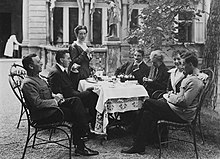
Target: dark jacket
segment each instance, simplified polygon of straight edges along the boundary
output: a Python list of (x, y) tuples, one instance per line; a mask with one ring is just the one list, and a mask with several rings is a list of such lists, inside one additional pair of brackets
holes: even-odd
[(75, 97), (79, 97), (82, 101), (85, 107), (91, 107), (92, 109), (95, 108), (98, 99), (98, 95), (93, 92), (88, 90), (81, 92), (80, 92), (77, 90), (75, 90), (73, 85), (70, 79), (68, 74), (62, 71), (58, 65), (57, 64), (53, 66), (48, 76), (48, 82), (51, 88), (52, 92), (56, 94), (59, 93), (63, 94), (64, 98)]
[(52, 92), (56, 94), (59, 93), (63, 94), (64, 98), (66, 98), (76, 96), (80, 93), (79, 91), (75, 90), (73, 85), (70, 79), (70, 78), (67, 73), (63, 72), (57, 64), (53, 66), (52, 69), (49, 73), (48, 78), (48, 82), (51, 88)]
[(157, 72), (154, 78), (153, 77), (153, 81), (148, 81), (143, 84), (147, 90), (149, 95), (151, 96), (154, 91), (159, 90), (165, 90), (167, 89), (167, 85), (169, 77), (168, 69), (163, 62), (158, 68)]
[(77, 90), (75, 90), (73, 85), (70, 79), (68, 74), (62, 71), (58, 65), (54, 65), (48, 76), (48, 82), (54, 94), (60, 93), (63, 94), (64, 98), (75, 97), (79, 97), (86, 108), (89, 108), (89, 112), (92, 118), (92, 124), (94, 127), (96, 113), (96, 109), (95, 109), (98, 98), (98, 95), (95, 93), (91, 91), (85, 90), (87, 91), (80, 92)]
[(145, 64), (145, 62), (142, 62), (137, 69), (133, 69), (134, 63), (135, 62), (128, 62), (126, 63), (116, 70), (115, 75), (123, 74), (128, 75), (130, 74), (134, 76), (135, 78), (136, 79), (137, 79), (139, 84), (143, 84), (143, 77), (148, 77), (148, 75), (150, 71), (150, 67)]
[(72, 44), (69, 48), (69, 51), (71, 59), (72, 60), (70, 66), (71, 67), (73, 63), (76, 63), (80, 65), (79, 72), (78, 76), (79, 80), (88, 78), (90, 74), (90, 70), (89, 63), (91, 59), (87, 56), (87, 54), (81, 47), (76, 44)]
[(30, 111), (32, 120), (40, 120), (48, 117), (54, 113), (55, 111), (56, 110), (45, 111), (44, 108), (47, 107), (57, 107), (57, 102), (52, 97), (52, 93), (49, 87), (46, 82), (42, 79), (38, 77), (29, 77), (29, 76), (25, 78), (22, 84), (22, 90), (24, 97), (26, 103), (29, 110)]

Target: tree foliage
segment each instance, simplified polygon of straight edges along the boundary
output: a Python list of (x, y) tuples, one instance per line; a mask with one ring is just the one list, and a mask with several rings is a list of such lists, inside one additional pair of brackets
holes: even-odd
[[(168, 45), (174, 43), (180, 35), (177, 31), (179, 22), (178, 23), (177, 14), (178, 16), (181, 12), (188, 11), (192, 11), (191, 18), (196, 18), (196, 16), (200, 16), (201, 11), (196, 10), (194, 6), (197, 1), (198, 0), (134, 0), (135, 3), (143, 3), (148, 4), (146, 8), (143, 9), (141, 15), (140, 13), (139, 17), (142, 23), (133, 30), (130, 31), (128, 38), (128, 40), (134, 39), (134, 38), (138, 40), (139, 44), (140, 45), (144, 47), (151, 48), (159, 48), (164, 44)], [(187, 25), (187, 23), (183, 25)]]

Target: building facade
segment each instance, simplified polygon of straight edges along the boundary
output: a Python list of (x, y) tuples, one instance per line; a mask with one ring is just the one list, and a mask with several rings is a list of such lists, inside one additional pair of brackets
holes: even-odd
[[(2, 54), (3, 46), (10, 34), (16, 34), (18, 41), (23, 43), (23, 45), (28, 46), (51, 45), (59, 46), (62, 45), (67, 45), (71, 43), (75, 40), (75, 36), (73, 30), (78, 24), (81, 24), (87, 26), (88, 30), (87, 42), (93, 44), (102, 45), (106, 43), (106, 37), (108, 34), (108, 4), (103, 0), (16, 0), (1, 0), (0, 5), (2, 6), (0, 10), (0, 19), (2, 22), (0, 23), (1, 39), (2, 46), (0, 47), (1, 57), (3, 56)], [(139, 3), (133, 3), (133, 0), (115, 0), (119, 9), (120, 15), (120, 20), (117, 26), (117, 34), (122, 44), (128, 43), (123, 39), (127, 36), (130, 29), (141, 23), (140, 19), (138, 19), (138, 14), (140, 14), (143, 7), (146, 7), (147, 4)], [(178, 21), (187, 21), (188, 25), (186, 26), (180, 26), (179, 32), (182, 32), (185, 36), (185, 38), (179, 40), (194, 44), (204, 44), (206, 32), (206, 25), (208, 17), (208, 14), (202, 14), (202, 17), (199, 17), (199, 20), (185, 19), (179, 16)], [(202, 2), (196, 7), (209, 13), (210, 4), (210, 0), (202, 0)], [(23, 53), (25, 55), (25, 49)]]
[[(61, 49), (71, 43), (76, 39), (73, 30), (79, 24), (87, 26), (88, 30), (88, 35), (86, 40), (89, 45), (96, 45), (96, 47), (107, 47), (107, 51), (103, 50), (106, 54), (99, 53), (96, 58), (95, 64), (104, 64), (107, 70), (112, 72), (121, 64), (130, 59), (130, 46), (125, 39), (131, 29), (135, 28), (136, 25), (141, 24), (141, 21), (138, 16), (143, 8), (147, 6), (147, 4), (141, 3), (133, 3), (133, 0), (114, 0), (119, 10), (119, 17), (120, 21), (117, 25), (117, 35), (119, 39), (116, 44), (109, 43), (106, 37), (109, 33), (108, 20), (108, 9), (109, 7), (105, 0), (0, 0), (0, 58), (4, 58), (4, 50), (6, 42), (10, 35), (15, 34), (18, 41), (22, 43), (22, 56), (34, 52), (38, 53), (44, 62), (44, 68), (50, 67), (54, 62), (53, 55), (54, 57), (53, 51)], [(206, 12), (197, 20), (178, 15), (177, 19), (187, 25), (180, 25), (178, 31), (182, 33), (183, 36), (179, 38), (179, 42), (183, 42), (187, 43), (189, 47), (194, 47), (201, 52), (203, 51), (206, 34), (206, 27), (211, 0), (202, 0), (195, 7)], [(172, 63), (170, 59), (168, 59), (167, 63)], [(104, 57), (104, 62), (102, 59)]]

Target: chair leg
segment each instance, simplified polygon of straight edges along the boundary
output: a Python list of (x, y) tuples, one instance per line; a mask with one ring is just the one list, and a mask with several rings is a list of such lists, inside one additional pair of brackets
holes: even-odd
[(24, 149), (22, 156), (22, 158), (20, 159), (24, 159), (27, 147), (28, 143), (30, 139), (30, 125), (28, 123), (28, 132), (26, 141)]
[(195, 133), (196, 129), (195, 131), (196, 127), (197, 126), (195, 126), (191, 128), (193, 136), (193, 142), (196, 155), (196, 158), (198, 159), (197, 145), (196, 142), (196, 131)]
[(55, 131), (55, 129), (50, 129), (49, 141), (51, 141), (52, 135)]
[(35, 130), (33, 140), (32, 148), (34, 148), (35, 140), (36, 140), (36, 136), (38, 131), (36, 127)]
[(71, 159), (71, 153), (72, 145), (71, 147), (72, 143), (72, 130), (69, 138), (69, 158)]
[(23, 115), (23, 110), (24, 112), (23, 108), (24, 110), (23, 105), (21, 105), (21, 109), (19, 119), (17, 126), (18, 129)]
[(159, 142), (159, 158), (161, 158), (161, 133), (159, 124), (157, 124), (157, 130)]
[(205, 142), (204, 140), (204, 136), (202, 130), (201, 125), (200, 112), (198, 117), (199, 119), (198, 118), (199, 122), (199, 126), (198, 124), (200, 133), (202, 140), (202, 144), (206, 143)]

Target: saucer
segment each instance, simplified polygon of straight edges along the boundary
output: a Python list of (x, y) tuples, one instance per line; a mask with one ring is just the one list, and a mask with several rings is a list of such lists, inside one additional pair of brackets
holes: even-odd
[(90, 83), (97, 83), (97, 81), (93, 78), (87, 78), (86, 81)]

